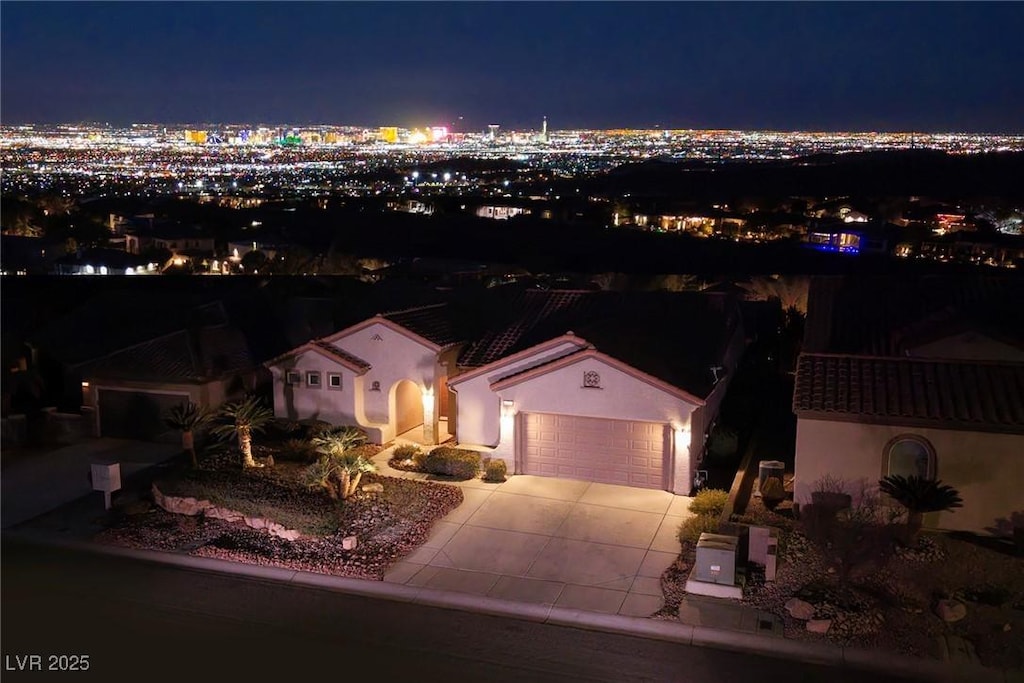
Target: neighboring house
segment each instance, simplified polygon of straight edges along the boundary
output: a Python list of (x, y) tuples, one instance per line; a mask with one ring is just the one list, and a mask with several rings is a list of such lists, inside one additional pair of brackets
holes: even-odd
[(106, 356), (79, 364), (73, 368), (82, 376), (82, 405), (94, 414), (96, 435), (149, 440), (162, 438), (170, 431), (163, 421), (171, 407), (188, 400), (204, 408), (212, 409), (259, 387), (266, 372), (255, 363), (244, 334), (226, 322), (218, 303), (208, 308), (220, 319), (184, 330), (178, 330), (114, 352)]
[(1024, 478), (1024, 384), (1024, 285), (1018, 279), (964, 278), (923, 278), (915, 282), (885, 278), (816, 278), (812, 281), (804, 351), (798, 364), (793, 410), (798, 416), (794, 494), (796, 503), (807, 504), (816, 481), (826, 474), (843, 479), (854, 494), (862, 483), (872, 487), (884, 476), (896, 474), (938, 478), (959, 490), (965, 502), (962, 510), (926, 515), (926, 523), (937, 528), (979, 531), (1006, 530), (1007, 521), (1024, 512), (1020, 485)]
[(470, 339), (455, 333), (456, 311), (444, 304), (378, 316), (324, 338), (306, 344), (268, 363), (274, 375), (275, 414), (295, 419), (314, 418), (364, 427), (374, 442), (384, 443), (422, 423), (424, 443), (435, 444), (447, 431), (459, 442), (507, 460), (510, 472), (557, 476), (689, 493), (705, 443), (744, 345), (743, 328), (735, 302), (721, 295), (658, 292), (638, 293), (563, 291), (525, 291), (510, 297), (502, 291), (480, 301), (476, 312), (462, 310), (457, 314), (484, 320)]
[(158, 271), (158, 264), (149, 264), (145, 258), (115, 249), (93, 248), (66, 255), (55, 260), (54, 264), (56, 275), (119, 275), (150, 274)]

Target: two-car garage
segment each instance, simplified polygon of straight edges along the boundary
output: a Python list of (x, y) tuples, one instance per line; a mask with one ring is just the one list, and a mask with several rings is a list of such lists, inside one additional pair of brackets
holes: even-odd
[(174, 438), (172, 432), (163, 421), (171, 407), (181, 403), (189, 398), (188, 393), (174, 393), (97, 387), (97, 408), (99, 424), (99, 432), (100, 436), (153, 441)]
[(520, 418), (520, 472), (527, 474), (559, 477), (646, 488), (667, 489), (666, 475), (668, 466), (666, 455), (670, 452), (671, 429), (668, 424), (546, 413), (521, 413)]

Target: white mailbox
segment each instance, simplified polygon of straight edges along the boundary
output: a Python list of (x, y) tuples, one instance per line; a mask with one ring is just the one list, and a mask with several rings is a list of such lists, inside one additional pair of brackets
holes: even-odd
[(105, 508), (109, 510), (111, 506), (111, 493), (121, 489), (121, 480), (120, 467), (119, 463), (93, 463), (91, 466), (92, 481), (93, 489), (104, 493)]

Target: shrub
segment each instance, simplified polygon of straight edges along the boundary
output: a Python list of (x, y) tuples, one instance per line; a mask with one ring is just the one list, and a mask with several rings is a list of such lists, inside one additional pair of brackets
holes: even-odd
[(717, 513), (715, 514), (699, 514), (688, 518), (681, 523), (678, 533), (678, 537), (681, 544), (686, 545), (687, 544), (696, 545), (702, 533), (717, 533), (719, 529), (719, 518)]
[(721, 515), (728, 501), (728, 492), (718, 489), (705, 489), (696, 494), (690, 504), (689, 511), (697, 515)]
[(421, 455), (422, 451), (419, 446), (412, 444), (404, 444), (395, 448), (392, 455), (392, 459), (400, 461), (409, 460), (415, 460), (417, 455)]
[(488, 482), (502, 482), (506, 480), (507, 470), (507, 466), (504, 460), (500, 459), (492, 459), (486, 464), (484, 478)]
[(712, 457), (725, 458), (735, 455), (738, 449), (738, 434), (733, 430), (716, 425), (708, 441), (708, 452)]
[(314, 446), (309, 440), (292, 438), (285, 441), (281, 446), (278, 454), (281, 459), (303, 462), (312, 462), (316, 460), (317, 454)]
[(449, 447), (438, 447), (429, 452), (423, 459), (422, 469), (428, 473), (449, 476), (459, 479), (467, 479), (474, 478), (478, 475), (480, 468), (480, 454), (474, 451)]

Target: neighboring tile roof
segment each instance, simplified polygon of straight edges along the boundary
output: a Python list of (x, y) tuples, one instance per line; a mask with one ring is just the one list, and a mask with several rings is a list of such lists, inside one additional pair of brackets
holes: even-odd
[(190, 331), (181, 330), (117, 351), (104, 357), (77, 365), (76, 369), (84, 377), (95, 377), (174, 381), (202, 381), (249, 369), (254, 365), (243, 334), (235, 329), (223, 325)]
[(866, 422), (1024, 434), (1024, 364), (922, 359), (868, 357), (847, 355), (803, 354), (799, 360), (794, 397), (794, 412), (823, 418), (850, 419)]
[(452, 313), (447, 303), (440, 303), (381, 314), (385, 318), (442, 347), (448, 346), (462, 341), (456, 331), (451, 318)]
[(338, 348), (330, 344), (319, 340), (314, 340), (311, 344), (324, 351), (343, 362), (351, 364), (366, 370), (370, 369), (371, 365), (365, 361)]
[(878, 356), (902, 356), (917, 342), (965, 329), (984, 332), (995, 338), (1021, 341), (1024, 336), (1024, 278), (1017, 276), (987, 275), (981, 276), (956, 275), (915, 277), (869, 276), (848, 277), (834, 276), (812, 278), (809, 295), (807, 321), (803, 348), (805, 352), (854, 354)]
[(498, 312), (490, 328), (465, 349), (457, 363), (462, 368), (478, 367), (572, 331), (601, 351), (665, 382), (703, 398), (714, 388), (715, 382), (712, 366), (722, 365), (725, 351), (739, 324), (738, 309), (726, 296), (693, 292), (616, 292), (529, 290), (509, 302)]

